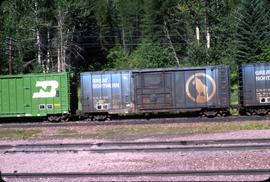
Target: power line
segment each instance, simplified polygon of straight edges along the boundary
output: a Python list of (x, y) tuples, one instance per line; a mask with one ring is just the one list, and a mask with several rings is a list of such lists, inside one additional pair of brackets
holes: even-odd
[[(77, 45), (86, 46), (103, 46), (101, 45), (108, 46), (123, 46), (123, 44), (117, 43), (101, 43), (103, 44), (97, 43), (80, 43)], [(159, 45), (170, 45), (170, 43), (165, 43), (166, 42), (162, 43), (126, 43), (125, 45), (131, 46), (140, 45), (150, 46)], [(179, 42), (180, 43), (173, 43), (171, 44), (178, 45), (185, 44), (187, 43), (183, 43)]]

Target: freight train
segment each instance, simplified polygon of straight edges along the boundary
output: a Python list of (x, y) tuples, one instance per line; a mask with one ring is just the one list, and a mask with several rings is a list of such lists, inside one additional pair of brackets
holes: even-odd
[[(181, 114), (196, 112), (203, 116), (211, 117), (218, 116), (225, 116), (230, 114), (230, 71), (229, 66), (225, 65), (172, 68), (144, 69), (112, 71), (84, 72), (80, 73), (80, 86), (74, 85), (69, 72), (42, 74), (11, 75), (0, 77), (0, 118), (13, 118), (32, 117), (45, 118), (51, 121), (64, 121), (75, 115), (92, 120), (103, 120), (108, 119), (113, 115), (141, 115), (161, 113), (162, 114), (174, 113)], [(270, 63), (262, 63), (260, 64), (244, 64), (239, 67), (239, 106), (238, 104), (239, 113), (248, 115), (257, 114), (261, 115), (268, 114), (270, 110)], [(80, 94), (76, 93), (77, 88), (80, 88)]]

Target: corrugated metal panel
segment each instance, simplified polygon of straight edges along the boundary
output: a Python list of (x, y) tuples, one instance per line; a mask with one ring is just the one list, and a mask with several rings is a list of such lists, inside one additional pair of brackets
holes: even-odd
[(111, 72), (87, 72), (81, 73), (81, 97), (82, 109), (83, 113), (103, 112), (114, 113), (126, 113), (132, 111), (132, 100), (131, 102), (132, 96), (132, 90), (131, 71), (121, 71)]
[(174, 69), (155, 69), (144, 71), (134, 73), (135, 93), (135, 103), (138, 112), (165, 111), (178, 111), (191, 109), (214, 108), (229, 108), (230, 93), (229, 68), (228, 66), (221, 65), (219, 66), (194, 67)]
[(240, 103), (244, 106), (261, 106), (270, 105), (270, 64), (268, 63), (264, 63), (260, 64), (246, 64), (242, 65), (239, 69), (239, 74), (240, 94)]
[(170, 72), (165, 72), (153, 71), (151, 72), (134, 73), (135, 93), (136, 97), (135, 95), (136, 101), (135, 99), (136, 106), (138, 110), (147, 110), (152, 109), (150, 110), (165, 109), (171, 109), (173, 100), (172, 95), (172, 73)]
[(51, 74), (32, 74), (24, 75), (8, 76), (4, 76), (0, 77), (0, 91), (1, 95), (0, 102), (0, 117), (7, 117), (30, 116), (45, 116), (51, 114), (55, 114), (68, 113), (70, 109), (70, 97), (69, 92), (70, 86), (69, 73), (53, 73)]
[(175, 92), (178, 93), (176, 96), (177, 105), (182, 108), (224, 108), (228, 107), (229, 103), (229, 87), (230, 87), (228, 67), (217, 66), (217, 67), (209, 69), (208, 67), (198, 70), (182, 71), (174, 73), (177, 80), (175, 81), (176, 88)]

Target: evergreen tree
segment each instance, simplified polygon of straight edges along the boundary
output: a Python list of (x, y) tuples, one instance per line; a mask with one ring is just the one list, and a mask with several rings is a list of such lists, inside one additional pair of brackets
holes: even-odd
[(269, 14), (269, 10), (265, 8), (264, 1), (258, 0), (246, 0), (242, 2), (239, 16), (236, 37), (235, 35), (237, 45), (236, 52), (236, 58), (238, 64), (255, 62), (257, 60), (257, 56), (262, 53), (262, 49), (266, 44), (270, 42), (270, 34), (269, 27), (270, 23)]
[(161, 0), (144, 0), (144, 7), (143, 30), (143, 37), (147, 39), (153, 40), (154, 42), (159, 40), (160, 36), (161, 34), (162, 36), (162, 17), (159, 11), (163, 1)]
[(98, 29), (97, 31), (97, 35), (99, 39), (99, 43), (100, 43), (102, 49), (106, 51), (114, 46), (117, 40), (116, 41), (117, 34), (117, 30), (118, 28), (116, 20), (117, 20), (116, 15), (116, 6), (115, 1), (111, 0), (98, 0), (94, 1), (94, 8), (96, 21)]
[(117, 0), (116, 3), (118, 17), (117, 22), (118, 22), (120, 39), (120, 43), (123, 48), (125, 52), (130, 53), (135, 49), (140, 40), (141, 32), (142, 27), (141, 27), (143, 4), (141, 0), (128, 1), (124, 0)]

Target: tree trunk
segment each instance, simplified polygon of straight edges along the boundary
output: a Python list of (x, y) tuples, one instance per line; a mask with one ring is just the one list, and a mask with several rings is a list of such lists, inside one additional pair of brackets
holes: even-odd
[(167, 26), (167, 24), (165, 20), (164, 21), (164, 31), (167, 38), (169, 42), (169, 45), (170, 47), (173, 52), (174, 57), (178, 66), (180, 66), (180, 62), (178, 58), (175, 50), (171, 40)]
[(195, 26), (196, 38), (197, 44), (199, 47), (200, 43), (200, 34), (199, 21), (197, 16), (195, 19)]
[(64, 44), (63, 45), (63, 56), (62, 54), (63, 58), (62, 67), (62, 71), (65, 71), (66, 69), (66, 53), (68, 46), (68, 42), (69, 28), (66, 34), (67, 36), (65, 42), (63, 39)]
[[(63, 45), (62, 50), (63, 48), (62, 61), (63, 59), (62, 64), (62, 71), (65, 71), (66, 69), (66, 58), (67, 46), (68, 42), (67, 44), (68, 40), (68, 38), (65, 39), (67, 40), (63, 40)], [(69, 29), (67, 32), (67, 36), (69, 33)], [(63, 36), (62, 37), (63, 39)]]
[(210, 36), (209, 27), (207, 27), (206, 30), (206, 38), (207, 44), (206, 45), (209, 50), (210, 47), (210, 43), (211, 37)]
[(69, 62), (69, 66), (68, 64), (69, 68), (69, 70), (72, 65), (72, 61), (71, 63), (72, 58), (71, 60), (72, 54), (72, 47), (76, 45), (73, 45), (75, 30), (75, 26), (73, 26), (70, 40), (69, 46), (67, 45), (69, 48), (69, 58), (68, 56)]
[(39, 65), (41, 65), (43, 73), (45, 73), (45, 70), (44, 65), (41, 59), (41, 53), (42, 55), (41, 46), (41, 42), (39, 29), (37, 23), (38, 25), (38, 5), (36, 1), (35, 5), (35, 9), (34, 9), (36, 21), (36, 37), (37, 53), (37, 61)]
[(37, 44), (36, 42), (38, 50), (37, 55), (37, 60), (40, 65), (42, 64), (41, 61), (41, 50), (40, 35), (38, 29), (36, 29), (36, 36)]
[(58, 46), (57, 51), (57, 72), (60, 72), (61, 71), (60, 64), (61, 64), (60, 57), (60, 49)]
[(9, 46), (8, 51), (8, 58), (9, 56), (8, 61), (8, 66), (9, 74), (12, 75), (12, 39), (10, 36), (8, 42), (8, 48)]
[(205, 29), (206, 43), (206, 48), (209, 49), (210, 47), (210, 37), (209, 26), (208, 15), (209, 1), (207, 0), (205, 0)]
[(58, 62), (57, 69), (58, 67), (58, 72), (60, 72), (64, 71), (64, 68), (65, 70), (63, 63), (64, 65), (64, 52), (63, 48), (64, 50), (63, 44), (64, 46), (63, 40), (64, 42), (63, 37), (63, 23), (64, 17), (62, 16), (64, 16), (62, 12), (61, 11), (60, 7), (58, 7), (58, 47), (57, 45), (58, 53)]
[(50, 42), (51, 44), (50, 36), (50, 32), (48, 28), (47, 31), (47, 58), (45, 66), (46, 73), (48, 73), (50, 70), (50, 66), (49, 68), (51, 60), (49, 59), (51, 59), (50, 48)]
[(62, 22), (60, 22), (60, 32), (59, 30), (60, 36), (60, 67), (59, 65), (60, 69), (60, 72), (64, 71), (63, 70), (63, 64), (64, 60), (62, 59), (64, 59), (63, 54), (64, 54), (63, 45), (63, 35), (62, 26)]
[(125, 32), (124, 25), (122, 25), (122, 32), (121, 30), (122, 38), (122, 42), (125, 53), (127, 50), (126, 42), (125, 37)]

